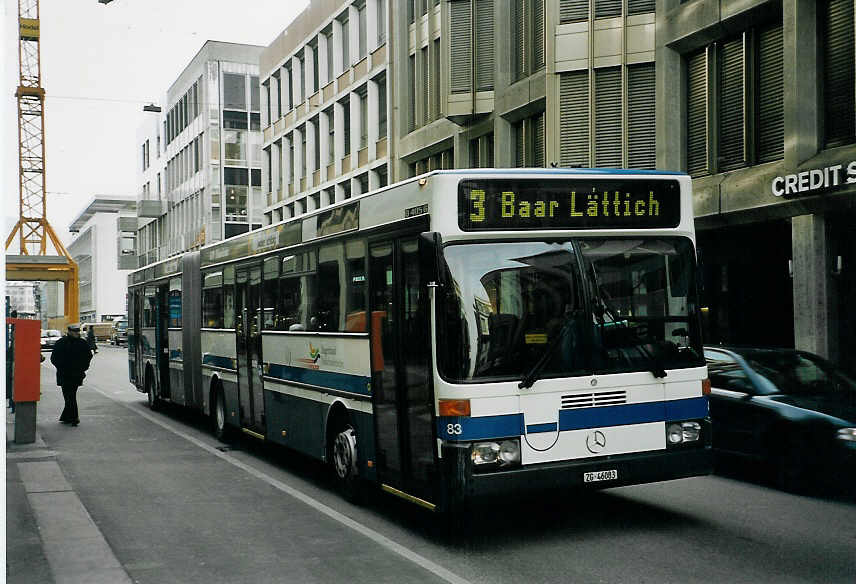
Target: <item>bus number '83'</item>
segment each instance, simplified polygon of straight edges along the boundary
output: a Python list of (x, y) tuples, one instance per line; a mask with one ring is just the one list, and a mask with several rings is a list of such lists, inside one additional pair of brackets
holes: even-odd
[(459, 423), (448, 423), (447, 426), (447, 434), (452, 435), (458, 435), (462, 434), (462, 425)]

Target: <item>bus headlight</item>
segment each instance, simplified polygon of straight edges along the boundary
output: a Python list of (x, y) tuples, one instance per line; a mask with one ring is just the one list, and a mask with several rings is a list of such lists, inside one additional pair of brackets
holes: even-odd
[(501, 448), (499, 444), (495, 442), (484, 442), (482, 443), (477, 443), (473, 445), (471, 454), (472, 460), (475, 465), (487, 465), (496, 464), (499, 459), (499, 453)]
[(701, 432), (701, 427), (700, 423), (691, 421), (681, 423), (683, 435), (683, 442), (692, 442), (698, 440)]
[(501, 464), (508, 465), (515, 465), (520, 463), (521, 459), (519, 440), (506, 440), (501, 443), (500, 453), (499, 457), (500, 457)]
[(670, 444), (678, 444), (682, 442), (683, 436), (683, 432), (680, 424), (676, 423), (668, 425), (666, 430), (667, 432), (667, 439)]
[(473, 444), (471, 452), (471, 458), (474, 465), (481, 466), (497, 465), (502, 467), (520, 464), (521, 458), (519, 440), (515, 439), (511, 439), (498, 442), (481, 442)]
[(684, 422), (678, 422), (669, 424), (666, 429), (667, 442), (671, 445), (675, 445), (683, 443), (698, 441), (701, 434), (701, 424), (694, 421), (686, 421)]

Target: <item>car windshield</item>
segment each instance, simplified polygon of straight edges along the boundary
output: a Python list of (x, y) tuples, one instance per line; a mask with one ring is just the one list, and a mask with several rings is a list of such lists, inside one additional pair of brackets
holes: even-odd
[(805, 352), (791, 351), (759, 350), (743, 352), (743, 356), (749, 366), (780, 393), (792, 395), (806, 394), (823, 394), (840, 393), (856, 398), (856, 384), (833, 365), (817, 356)]
[(125, 331), (127, 328), (127, 322), (123, 321), (116, 323), (116, 329), (119, 331)]
[(522, 379), (536, 369), (540, 378), (637, 371), (655, 371), (703, 365), (694, 286), (694, 256), (691, 242), (684, 238), (661, 238), (631, 239), (595, 238), (578, 240), (450, 245), (443, 250), (451, 278), (443, 301), (439, 306), (443, 341), (437, 349), (442, 375), (456, 382)]

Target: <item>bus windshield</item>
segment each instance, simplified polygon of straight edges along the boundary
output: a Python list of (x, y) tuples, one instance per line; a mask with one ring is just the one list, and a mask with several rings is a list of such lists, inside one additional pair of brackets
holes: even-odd
[(442, 376), (453, 382), (477, 382), (519, 380), (537, 373), (537, 379), (595, 374), (650, 371), (660, 378), (670, 369), (703, 366), (694, 276), (695, 262), (691, 241), (685, 238), (665, 237), (657, 238), (584, 238), (562, 241), (483, 243), (446, 246), (444, 251), (451, 282), (439, 307), (442, 341), (438, 343), (438, 359)]

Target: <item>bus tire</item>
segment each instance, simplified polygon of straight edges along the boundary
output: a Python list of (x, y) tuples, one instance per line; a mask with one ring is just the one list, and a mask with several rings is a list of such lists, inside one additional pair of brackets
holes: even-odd
[(226, 443), (229, 441), (230, 435), (229, 427), (226, 421), (227, 417), (226, 412), (225, 395), (218, 383), (213, 392), (212, 424), (214, 436), (221, 442)]
[(357, 436), (353, 426), (347, 423), (333, 435), (330, 447), (332, 466), (337, 487), (347, 501), (359, 502), (361, 498), (361, 482), (358, 475), (357, 456)]
[(147, 371), (145, 380), (148, 405), (152, 411), (158, 411), (161, 406), (161, 402), (157, 395), (153, 375), (150, 367)]

